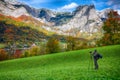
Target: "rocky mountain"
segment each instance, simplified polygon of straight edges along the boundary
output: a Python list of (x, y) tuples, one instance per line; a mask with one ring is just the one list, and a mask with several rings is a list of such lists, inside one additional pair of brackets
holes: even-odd
[(104, 10), (100, 12), (96, 11), (95, 6), (93, 5), (81, 5), (76, 8), (76, 10), (71, 13), (69, 12), (55, 12), (48, 9), (43, 9), (45, 8), (39, 9), (37, 9), (29, 6), (23, 3), (17, 2), (12, 2), (9, 0), (0, 0), (0, 13), (5, 15), (10, 16), (17, 18), (21, 16), (29, 16), (47, 25), (44, 25), (41, 27), (49, 31), (52, 31), (58, 34), (63, 35), (70, 35), (80, 37), (84, 34), (93, 35), (94, 33), (101, 32), (101, 27), (103, 23), (103, 22), (107, 17), (107, 13), (111, 11), (111, 9)]
[(88, 5), (90, 6), (86, 5), (81, 6), (77, 7), (77, 8), (73, 13), (73, 17), (72, 18), (68, 23), (61, 26), (58, 26), (58, 28), (64, 32), (72, 31), (73, 33), (76, 32), (74, 33), (79, 32), (89, 32), (90, 33), (97, 32), (99, 28), (102, 24), (102, 22), (101, 18), (97, 15), (94, 5)]
[(17, 2), (12, 2), (9, 0), (0, 0), (0, 13), (6, 15), (7, 16), (11, 16), (16, 18), (21, 16), (22, 15), (30, 16), (42, 22), (46, 22), (47, 21), (48, 22), (51, 17), (54, 17), (54, 13), (50, 10), (46, 9), (37, 9), (29, 6), (23, 3)]
[(0, 0), (0, 13), (8, 16), (18, 17), (24, 14), (25, 15), (30, 15), (26, 12), (28, 11), (22, 6), (20, 7), (14, 6), (17, 4), (18, 5), (22, 5), (19, 3), (11, 3), (7, 0), (8, 1), (4, 0)]
[(61, 35), (61, 34), (64, 35), (69, 35), (77, 37), (83, 37), (81, 38), (92, 36), (96, 34), (100, 34), (99, 35), (98, 37), (97, 35), (95, 36), (100, 38), (102, 35), (102, 27), (103, 23), (107, 18), (107, 14), (113, 9), (107, 9), (99, 12), (96, 10), (94, 5), (81, 5), (77, 7), (76, 10), (71, 13), (62, 13), (58, 15), (55, 16), (57, 17), (53, 17), (49, 20), (54, 23), (53, 27), (45, 26), (43, 27), (46, 29), (57, 33)]
[(56, 16), (56, 14), (50, 10), (43, 8), (38, 10), (40, 11), (39, 12), (38, 17), (46, 20), (46, 21), (50, 21), (51, 18)]
[(100, 17), (102, 21), (105, 21), (108, 17), (108, 13), (113, 10), (111, 9), (107, 8), (109, 9), (105, 9), (101, 11), (98, 11), (97, 13), (99, 17)]

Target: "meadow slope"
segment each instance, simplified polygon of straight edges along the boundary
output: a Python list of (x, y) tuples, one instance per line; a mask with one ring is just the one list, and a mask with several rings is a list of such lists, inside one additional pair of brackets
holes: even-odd
[[(54, 54), (39, 56), (32, 57), (26, 58), (17, 59), (4, 61), (0, 62), (0, 80), (120, 80), (120, 45), (115, 45), (113, 46), (109, 46), (94, 48), (81, 50), (66, 52)], [(98, 61), (99, 65), (99, 70), (94, 70), (93, 66), (93, 62), (90, 58), (89, 52), (95, 50), (93, 49), (97, 49), (99, 53), (103, 54), (103, 58)]]

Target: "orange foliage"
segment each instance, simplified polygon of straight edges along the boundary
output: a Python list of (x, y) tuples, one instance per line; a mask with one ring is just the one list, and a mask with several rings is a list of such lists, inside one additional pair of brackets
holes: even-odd
[(112, 11), (108, 14), (108, 18), (105, 22), (103, 28), (105, 32), (104, 35), (103, 39), (101, 40), (102, 44), (108, 45), (115, 44), (119, 44), (120, 42), (119, 43), (120, 37), (117, 35), (119, 35), (120, 29), (120, 15), (116, 12), (118, 11)]
[(6, 17), (19, 22), (22, 21), (16, 18), (11, 16), (8, 16)]
[(110, 36), (110, 34), (105, 34), (105, 36), (104, 40), (107, 41), (108, 41), (108, 40)]
[(16, 50), (14, 56), (13, 54), (14, 58), (20, 58), (22, 55), (22, 50)]
[(7, 58), (7, 54), (5, 50), (4, 49), (0, 49), (0, 61), (8, 59)]
[(22, 15), (20, 16), (16, 19), (23, 21), (30, 20), (31, 18), (30, 17), (25, 15)]

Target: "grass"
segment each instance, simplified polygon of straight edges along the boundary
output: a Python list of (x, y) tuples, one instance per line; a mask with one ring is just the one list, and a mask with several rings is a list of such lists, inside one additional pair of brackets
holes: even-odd
[[(4, 61), (0, 62), (0, 80), (120, 80), (120, 56), (120, 45), (113, 45), (115, 46), (110, 46), (94, 48), (68, 52), (54, 54), (41, 56), (32, 57), (19, 59)], [(94, 51), (92, 50), (97, 49), (99, 53), (103, 54), (103, 58), (98, 61), (99, 65), (99, 70), (94, 70), (93, 65), (93, 63), (90, 58), (89, 51)]]
[(5, 44), (1, 44), (0, 42), (0, 48), (4, 48), (5, 46)]

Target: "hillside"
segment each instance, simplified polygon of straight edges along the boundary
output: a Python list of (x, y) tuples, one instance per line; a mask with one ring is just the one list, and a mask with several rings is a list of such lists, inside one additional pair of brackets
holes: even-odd
[[(120, 78), (120, 72), (119, 74), (120, 68), (120, 57), (119, 59), (120, 53), (119, 55), (120, 49), (120, 45), (113, 45), (115, 46), (110, 46), (94, 48), (81, 50), (75, 51), (66, 52), (62, 53), (48, 55), (33, 57), (19, 59), (11, 60), (0, 62), (0, 80), (119, 80)], [(99, 65), (99, 69), (100, 70), (96, 71), (92, 68), (93, 66), (93, 64), (90, 58), (89, 52), (95, 50), (93, 49), (97, 49), (99, 53), (103, 54), (103, 58), (98, 61)]]
[[(11, 16), (7, 16), (0, 14), (0, 43), (12, 42), (16, 41), (17, 42), (25, 42), (25, 43), (30, 42), (33, 41), (31, 42), (37, 41), (41, 41), (42, 39), (46, 39), (53, 34), (53, 33), (42, 28), (40, 27), (45, 24), (43, 24), (40, 22), (36, 20), (35, 20), (29, 16), (27, 16), (23, 15), (17, 18)], [(26, 40), (26, 42), (24, 41)], [(23, 21), (24, 20), (26, 21)]]

